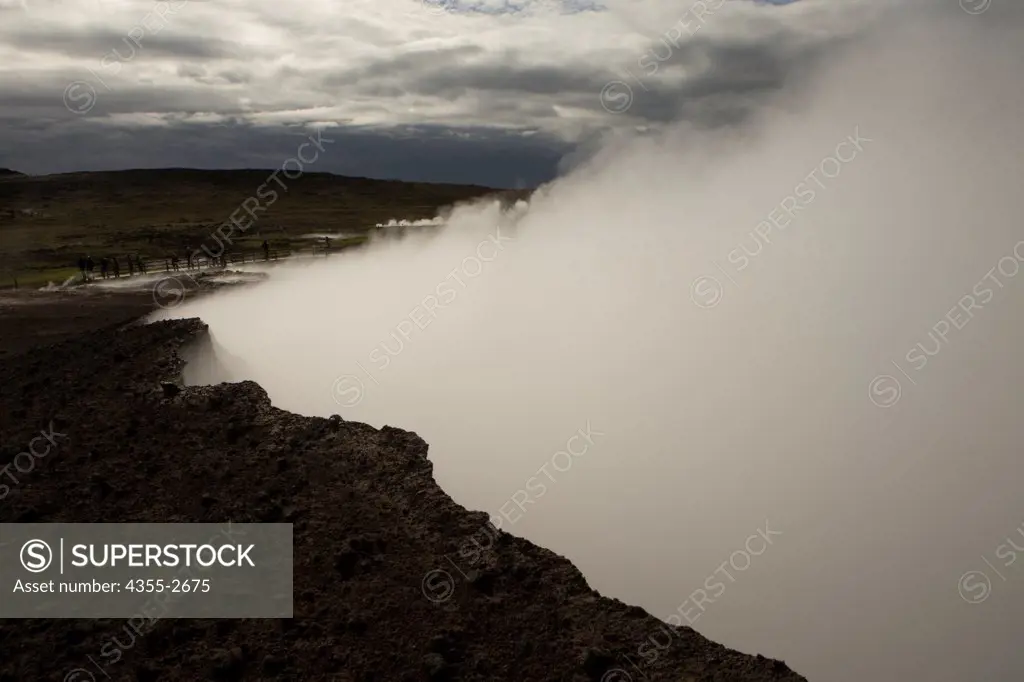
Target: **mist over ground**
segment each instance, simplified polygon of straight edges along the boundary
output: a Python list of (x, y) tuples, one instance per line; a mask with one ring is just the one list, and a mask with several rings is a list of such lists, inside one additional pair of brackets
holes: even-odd
[[(739, 126), (712, 129), (681, 126), (648, 135), (618, 136), (568, 175), (506, 214), (491, 204), (460, 207), (440, 229), (427, 228), (316, 262), (275, 266), (268, 282), (183, 304), (162, 317), (200, 317), (211, 326), (216, 355), (195, 359), (185, 375), (191, 384), (255, 379), (284, 410), (411, 429), (429, 443), (437, 481), (458, 503), (489, 512), (497, 525), (570, 558), (595, 588), (737, 649), (779, 657), (812, 680), (1008, 680), (1024, 673), (1019, 634), (1024, 623), (1024, 509), (1022, 485), (1019, 348), (1024, 341), (1024, 210), (1020, 9), (1003, 2), (976, 16), (936, 3), (876, 24), (784, 92), (765, 97), (759, 115)], [(651, 644), (622, 679), (642, 679), (643, 665), (663, 644)]]

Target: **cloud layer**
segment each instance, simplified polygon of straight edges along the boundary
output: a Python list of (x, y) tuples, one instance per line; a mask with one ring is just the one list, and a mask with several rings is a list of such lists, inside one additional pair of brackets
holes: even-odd
[(348, 153), (326, 161), (322, 170), (361, 175), (481, 182), (511, 187), (551, 179), (562, 156), (614, 129), (651, 129), (685, 118), (706, 126), (732, 123), (749, 113), (751, 102), (804, 75), (893, 7), (894, 2), (803, 0), (778, 7), (744, 0), (705, 0), (688, 5), (663, 0), (640, 4), (625, 0), (596, 5), (566, 1), (421, 2), (417, 0), (311, 0), (300, 7), (268, 0), (1, 0), (0, 27), (0, 164), (34, 173), (134, 167), (192, 166), (199, 167), (271, 166), (288, 151), (287, 127), (330, 123), (350, 142)]

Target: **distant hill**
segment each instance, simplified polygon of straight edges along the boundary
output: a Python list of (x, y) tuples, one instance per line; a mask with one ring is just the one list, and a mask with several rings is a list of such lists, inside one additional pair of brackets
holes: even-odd
[(22, 173), (9, 169), (4, 168), (0, 168), (0, 179), (4, 178), (13, 177), (29, 177)]
[(153, 256), (181, 252), (208, 238), (212, 231), (232, 218), (249, 220), (241, 206), (245, 202), (265, 208), (256, 224), (239, 237), (238, 249), (257, 249), (261, 239), (270, 239), (277, 248), (290, 248), (302, 243), (301, 235), (316, 232), (365, 233), (390, 219), (413, 221), (432, 218), (455, 204), (492, 196), (507, 204), (529, 196), (533, 190), (500, 190), (482, 186), (423, 183), (341, 176), (325, 173), (306, 173), (292, 180), (272, 169), (210, 170), (171, 168), (29, 176), (13, 171), (0, 171), (0, 271), (13, 272), (64, 267), (75, 262), (81, 253), (139, 252)]

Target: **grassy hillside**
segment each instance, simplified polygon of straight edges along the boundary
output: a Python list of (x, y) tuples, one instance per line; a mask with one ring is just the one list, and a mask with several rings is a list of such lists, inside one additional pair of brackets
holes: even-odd
[[(291, 181), (278, 172), (281, 185), (269, 179), (271, 170), (225, 170), (159, 169), (64, 174), (33, 177), (10, 172), (0, 174), (0, 287), (11, 286), (16, 276), (20, 285), (29, 286), (75, 273), (78, 256), (139, 254), (156, 259), (177, 252), (181, 257), (204, 242), (216, 247), (209, 234), (233, 215), (250, 220), (239, 207), (265, 185), (260, 205), (268, 207), (240, 239), (235, 239), (238, 251), (257, 249), (264, 238), (280, 249), (294, 249), (311, 243), (298, 237), (311, 232), (343, 232), (359, 236), (391, 218), (411, 220), (433, 218), (439, 210), (467, 200), (492, 195), (508, 201), (529, 196), (530, 190), (508, 191), (476, 186), (415, 183), (338, 176), (326, 173), (307, 173)], [(337, 247), (363, 241), (358, 237), (331, 245)], [(269, 189), (277, 192), (276, 202), (267, 198)]]

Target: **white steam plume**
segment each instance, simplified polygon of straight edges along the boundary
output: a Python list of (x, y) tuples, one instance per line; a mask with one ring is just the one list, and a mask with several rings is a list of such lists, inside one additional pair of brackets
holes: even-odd
[[(1005, 2), (972, 16), (952, 4), (879, 25), (872, 35), (844, 46), (815, 78), (765, 102), (763, 113), (742, 127), (701, 130), (679, 126), (658, 135), (615, 142), (509, 216), (484, 203), (454, 211), (444, 229), (375, 241), (369, 248), (310, 265), (277, 267), (268, 283), (187, 304), (166, 316), (204, 318), (223, 353), (219, 376), (207, 365), (192, 380), (256, 379), (282, 409), (416, 430), (428, 443), (438, 482), (461, 504), (490, 512), (501, 526), (573, 559), (596, 589), (666, 617), (686, 613), (697, 630), (734, 648), (779, 657), (813, 680), (1007, 680), (1024, 674), (1024, 652), (1017, 642), (1024, 620), (1024, 559), (1008, 563), (1007, 537), (1023, 548), (1020, 392), (1024, 324), (1024, 191), (1021, 11)], [(589, 425), (590, 440), (570, 438)], [(771, 541), (757, 540), (767, 520)]]

